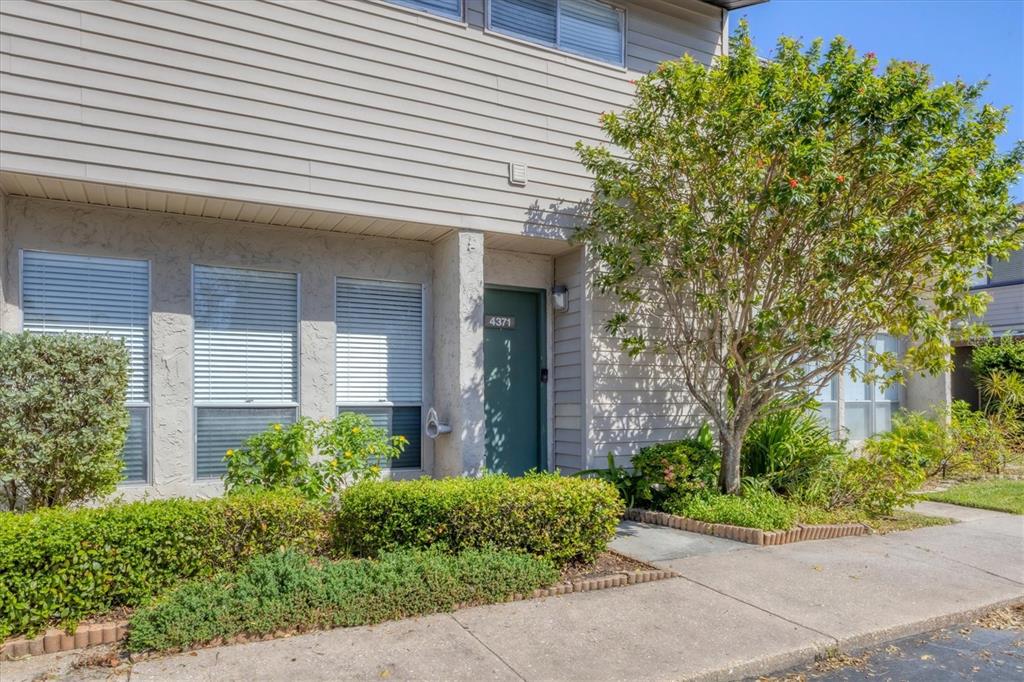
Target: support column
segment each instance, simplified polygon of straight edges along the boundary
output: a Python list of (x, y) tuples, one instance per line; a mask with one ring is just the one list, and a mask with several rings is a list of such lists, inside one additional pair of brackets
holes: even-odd
[(909, 411), (915, 412), (932, 413), (937, 408), (940, 414), (952, 404), (952, 378), (950, 372), (942, 372), (934, 375), (909, 374), (906, 378), (905, 387), (905, 401), (903, 406)]
[(433, 473), (437, 477), (481, 474), (485, 465), (484, 427), (483, 318), (484, 271), (483, 266), (484, 245), (482, 233), (459, 230), (452, 233), (437, 243), (434, 248), (433, 297), (434, 403), (439, 419), (452, 427), (451, 433), (441, 435), (435, 440)]

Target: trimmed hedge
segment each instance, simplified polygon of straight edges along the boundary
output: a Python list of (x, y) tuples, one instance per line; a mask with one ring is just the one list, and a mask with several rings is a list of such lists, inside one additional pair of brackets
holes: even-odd
[(0, 513), (0, 640), (12, 634), (32, 635), (54, 621), (71, 628), (81, 619), (122, 606), (136, 606), (181, 581), (233, 568), (256, 555), (288, 547), (316, 553), (326, 545), (327, 516), (323, 508), (293, 493), (277, 492), (239, 495), (209, 500), (170, 499), (81, 509), (50, 509), (24, 514)]
[(224, 573), (211, 580), (190, 582), (175, 589), (152, 605), (137, 610), (130, 622), (128, 645), (130, 651), (179, 649), (239, 635), (267, 635), (283, 630), (300, 630), (371, 624), (406, 617), (453, 610), (460, 603), (490, 603), (506, 601), (516, 594), (526, 594), (556, 581), (560, 574), (550, 561), (508, 551), (468, 550), (454, 557), (435, 551), (408, 550), (384, 554), (377, 560), (314, 561), (292, 550), (255, 558), (237, 573)]
[(613, 536), (624, 506), (614, 487), (601, 480), (565, 477), (545, 473), (516, 478), (495, 474), (477, 478), (456, 478), (433, 480), (363, 482), (345, 491), (340, 500), (338, 513), (332, 526), (334, 540), (339, 551), (355, 556), (370, 557), (403, 547), (422, 548), (440, 546), (453, 553), (472, 548), (491, 547), (525, 552), (562, 564), (573, 560), (591, 561), (602, 551)]

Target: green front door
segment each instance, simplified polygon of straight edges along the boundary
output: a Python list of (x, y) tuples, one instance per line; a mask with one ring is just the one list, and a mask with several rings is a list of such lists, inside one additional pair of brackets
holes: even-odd
[(547, 370), (544, 355), (543, 319), (544, 291), (486, 288), (484, 299), (484, 339), (486, 463), (489, 470), (518, 475), (530, 470), (546, 468), (544, 385)]

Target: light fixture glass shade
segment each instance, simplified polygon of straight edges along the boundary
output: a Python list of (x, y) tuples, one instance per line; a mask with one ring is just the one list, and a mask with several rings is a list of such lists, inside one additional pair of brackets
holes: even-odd
[(569, 307), (569, 302), (568, 287), (564, 285), (556, 285), (552, 287), (552, 305), (555, 312), (566, 312)]

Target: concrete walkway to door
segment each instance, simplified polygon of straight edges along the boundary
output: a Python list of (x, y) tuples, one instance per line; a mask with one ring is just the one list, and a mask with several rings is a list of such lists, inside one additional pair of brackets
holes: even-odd
[[(784, 669), (805, 662), (831, 647), (850, 648), (937, 628), (997, 605), (1024, 599), (1024, 517), (929, 503), (920, 505), (921, 512), (957, 517), (961, 523), (878, 536), (863, 536), (771, 547), (704, 545), (690, 536), (681, 539), (692, 548), (708, 549), (657, 562), (683, 574), (681, 578), (614, 589), (484, 607), (370, 627), (342, 629), (272, 641), (215, 648), (136, 663), (130, 671), (131, 680), (297, 680), (357, 679), (500, 680), (736, 679)], [(4, 664), (4, 682), (31, 678), (45, 661)], [(659, 546), (663, 541), (638, 540), (644, 529), (625, 526), (619, 541)], [(87, 669), (71, 671), (72, 678), (91, 674)]]

